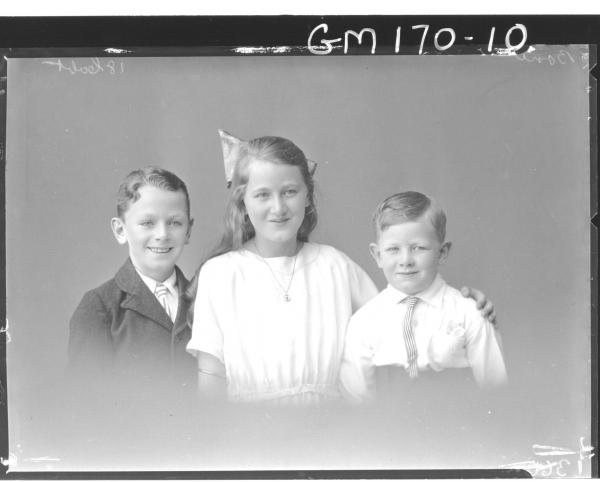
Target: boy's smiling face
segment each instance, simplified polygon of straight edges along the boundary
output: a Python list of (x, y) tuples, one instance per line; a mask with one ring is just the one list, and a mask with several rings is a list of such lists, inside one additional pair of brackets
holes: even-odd
[(141, 273), (157, 281), (163, 281), (171, 275), (177, 261), (189, 239), (192, 223), (188, 213), (185, 193), (181, 191), (171, 191), (146, 184), (137, 190), (140, 196), (138, 200), (131, 203), (122, 218), (117, 217), (112, 219), (111, 224), (115, 237), (120, 244), (129, 244), (129, 254), (134, 265)]
[(434, 228), (428, 217), (424, 215), (417, 219), (392, 225), (380, 232), (378, 242), (370, 244), (370, 250), (379, 267), (383, 270), (385, 276), (390, 285), (408, 295), (414, 295), (428, 288), (437, 275), (438, 267), (445, 262), (450, 249), (450, 243), (440, 241)]

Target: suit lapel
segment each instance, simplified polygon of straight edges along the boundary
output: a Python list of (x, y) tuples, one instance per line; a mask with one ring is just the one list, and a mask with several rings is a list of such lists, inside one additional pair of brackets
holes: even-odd
[(177, 313), (174, 325), (174, 337), (189, 327), (187, 322), (189, 302), (187, 300), (185, 293), (188, 285), (188, 281), (178, 267), (175, 267), (177, 275), (177, 282), (179, 294), (179, 298), (178, 313)]
[(126, 293), (126, 298), (122, 301), (121, 306), (126, 309), (132, 310), (165, 328), (167, 331), (171, 332), (173, 327), (173, 323), (168, 316), (165, 311), (156, 298), (139, 276), (129, 258), (119, 271), (115, 277), (118, 287)]

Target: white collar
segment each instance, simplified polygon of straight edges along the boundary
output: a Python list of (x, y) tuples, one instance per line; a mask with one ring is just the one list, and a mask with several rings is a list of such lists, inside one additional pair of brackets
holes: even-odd
[(385, 296), (395, 303), (403, 302), (408, 296), (414, 296), (427, 303), (438, 308), (442, 308), (443, 296), (445, 290), (441, 289), (446, 286), (446, 283), (438, 272), (433, 282), (424, 290), (414, 295), (409, 295), (395, 288), (390, 283), (385, 290), (386, 295)]
[(175, 269), (170, 276), (164, 281), (162, 283), (144, 275), (136, 268), (137, 273), (147, 286), (152, 293), (155, 293), (156, 288), (159, 283), (167, 287), (170, 293), (177, 295), (176, 287), (177, 279), (176, 273)]

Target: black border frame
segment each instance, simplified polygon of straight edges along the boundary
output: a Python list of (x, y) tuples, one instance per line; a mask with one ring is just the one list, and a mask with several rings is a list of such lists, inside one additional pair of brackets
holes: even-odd
[[(318, 16), (285, 16), (190, 16), (0, 17), (0, 156), (0, 195), (5, 206), (6, 75), (7, 57), (48, 56), (49, 52), (66, 58), (77, 49), (77, 56), (111, 56), (104, 48), (128, 49), (130, 55), (141, 56), (164, 55), (237, 55), (231, 50), (240, 46), (258, 46), (266, 48), (265, 52), (254, 55), (313, 55), (305, 49), (309, 33), (318, 25), (327, 23), (330, 33), (371, 28), (378, 32), (378, 54), (394, 55), (394, 37), (397, 26), (428, 24), (432, 30), (448, 27), (473, 37), (479, 45), (468, 46), (461, 51), (438, 52), (434, 49), (431, 34), (425, 44), (428, 54), (483, 53), (477, 50), (486, 43), (492, 25), (502, 34), (516, 24), (527, 25), (527, 44), (589, 44), (595, 53), (600, 45), (600, 15), (494, 15)], [(434, 479), (511, 478), (530, 477), (529, 473), (523, 470), (357, 470), (148, 472), (7, 472), (6, 464), (0, 465), (0, 477), (12, 480), (137, 479), (251, 479), (401, 479), (430, 478)], [(599, 131), (597, 90), (591, 96), (592, 120), (590, 124), (591, 154), (590, 184), (591, 202), (590, 208), (591, 254), (590, 264), (591, 294), (591, 444), (594, 456), (591, 460), (592, 478), (599, 477), (598, 426), (598, 201), (598, 145)], [(0, 259), (0, 302), (0, 456), (4, 462), (8, 457), (8, 425), (6, 379), (6, 294), (5, 209), (1, 209), (0, 217), (2, 253)], [(418, 54), (419, 35), (405, 35), (400, 54)], [(366, 46), (352, 48), (347, 55), (370, 55)], [(268, 48), (291, 45), (293, 52), (276, 53)], [(598, 81), (600, 68), (597, 64), (590, 68), (590, 75)], [(339, 47), (328, 55), (345, 55)]]

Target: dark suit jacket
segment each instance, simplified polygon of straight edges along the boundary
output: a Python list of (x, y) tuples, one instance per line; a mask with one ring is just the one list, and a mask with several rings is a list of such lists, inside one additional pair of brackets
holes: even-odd
[(79, 375), (86, 379), (120, 380), (125, 388), (133, 382), (137, 387), (150, 385), (189, 388), (196, 384), (196, 360), (184, 350), (192, 334), (186, 319), (189, 303), (183, 296), (188, 283), (180, 270), (176, 267), (179, 296), (179, 307), (175, 322), (171, 321), (162, 306), (137, 273), (129, 258), (111, 280), (85, 294), (70, 321), (69, 348), (69, 373), (73, 376)]

